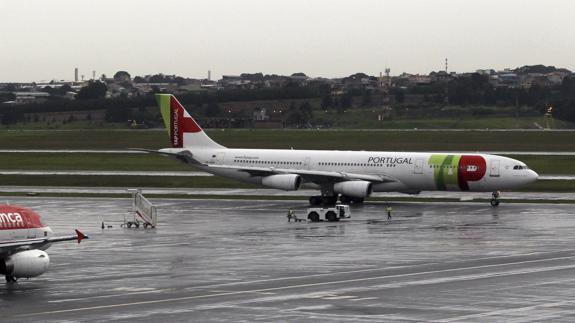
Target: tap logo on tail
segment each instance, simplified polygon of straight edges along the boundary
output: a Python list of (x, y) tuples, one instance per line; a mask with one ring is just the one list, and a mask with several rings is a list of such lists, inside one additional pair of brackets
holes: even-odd
[(201, 128), (173, 95), (167, 94), (157, 94), (156, 99), (159, 105), (166, 129), (168, 130), (172, 147), (177, 148), (182, 148), (184, 143), (184, 135), (187, 133), (195, 133), (202, 132)]

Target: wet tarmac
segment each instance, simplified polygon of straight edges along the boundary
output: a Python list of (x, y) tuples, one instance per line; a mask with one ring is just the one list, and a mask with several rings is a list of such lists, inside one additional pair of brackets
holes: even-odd
[[(10, 203), (28, 206), (42, 214), (56, 232), (66, 234), (78, 226), (92, 237), (81, 244), (62, 243), (49, 248), (52, 264), (50, 271), (39, 277), (12, 285), (0, 285), (1, 322), (256, 322), (423, 322), (539, 322), (543, 321), (572, 322), (575, 316), (575, 211), (572, 205), (554, 204), (503, 204), (496, 209), (479, 203), (435, 203), (393, 202), (393, 219), (389, 222), (384, 215), (384, 203), (369, 203), (353, 208), (352, 218), (338, 223), (288, 223), (284, 213), (292, 206), (301, 217), (306, 206), (300, 201), (216, 200), (181, 200), (151, 199), (158, 207), (160, 223), (157, 229), (123, 229), (118, 226), (130, 207), (129, 199), (37, 198), (10, 198)], [(101, 220), (114, 227), (100, 230)]]
[[(295, 191), (287, 191), (263, 188), (253, 189), (219, 188), (159, 188), (147, 187), (141, 189), (146, 194), (164, 194), (191, 195), (195, 196), (199, 195), (246, 196), (266, 196), (289, 197), (307, 197), (319, 194), (319, 191), (302, 189)], [(54, 186), (0, 186), (0, 192), (6, 193), (61, 194), (125, 194), (128, 192), (126, 187), (76, 187)], [(418, 194), (412, 195), (394, 192), (375, 192), (370, 196), (377, 198), (409, 198), (416, 201), (419, 199), (458, 199), (464, 201), (470, 201), (491, 198), (491, 192), (462, 192), (440, 191), (425, 191)], [(503, 191), (501, 197), (505, 200), (536, 200), (570, 201), (575, 200), (575, 192), (511, 192)]]

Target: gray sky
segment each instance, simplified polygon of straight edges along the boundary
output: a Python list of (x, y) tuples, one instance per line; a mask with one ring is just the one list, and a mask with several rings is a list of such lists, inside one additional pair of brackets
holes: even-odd
[(63, 79), (72, 80), (75, 66), (88, 78), (93, 71), (110, 76), (119, 70), (127, 70), (132, 76), (160, 73), (199, 78), (206, 78), (208, 69), (212, 69), (212, 78), (248, 72), (287, 74), (303, 72), (310, 76), (340, 77), (359, 72), (375, 75), (389, 66), (393, 75), (403, 73), (426, 73), (444, 68), (444, 58), (449, 58), (449, 70), (462, 72), (485, 68), (499, 69), (530, 64), (544, 64), (575, 69), (575, 1), (565, 0), (532, 1), (528, 0), (347, 0), (197, 0), (193, 1), (105, 0), (0, 0), (0, 82)]

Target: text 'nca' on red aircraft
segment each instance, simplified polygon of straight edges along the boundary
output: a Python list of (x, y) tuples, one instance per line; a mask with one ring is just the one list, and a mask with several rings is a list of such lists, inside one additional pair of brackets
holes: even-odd
[(77, 235), (63, 236), (53, 236), (53, 230), (43, 222), (40, 215), (30, 209), (13, 205), (2, 204), (0, 207), (0, 274), (5, 275), (6, 281), (10, 283), (16, 282), (18, 278), (29, 278), (38, 276), (47, 271), (50, 261), (48, 254), (44, 251), (50, 247), (52, 243), (75, 240), (79, 243), (88, 237), (78, 230), (75, 230)]

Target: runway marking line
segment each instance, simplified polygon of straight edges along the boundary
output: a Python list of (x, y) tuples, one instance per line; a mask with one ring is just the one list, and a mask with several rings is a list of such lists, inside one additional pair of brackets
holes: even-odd
[[(245, 282), (236, 282), (224, 283), (194, 287), (197, 288), (204, 289), (221, 287), (242, 285), (258, 283), (275, 282), (285, 280), (289, 280), (310, 278), (357, 273), (362, 273), (382, 270), (382, 268), (372, 268), (368, 269), (351, 270), (336, 272), (288, 277), (265, 279), (256, 280)], [(452, 264), (463, 263), (471, 261), (483, 261), (503, 259), (521, 256), (533, 256), (544, 255), (548, 253), (529, 253), (529, 254), (506, 256), (500, 256), (481, 258), (468, 260), (445, 262), (441, 264)], [(575, 256), (562, 256), (564, 257), (559, 257), (544, 259), (527, 260), (522, 262), (513, 262), (502, 264), (496, 264), (496, 266), (503, 266), (509, 264), (518, 264), (530, 262), (534, 262), (548, 260), (557, 260), (575, 258)], [(385, 270), (411, 268), (418, 266), (416, 265), (410, 265), (408, 266), (397, 266), (384, 268)], [(574, 250), (567, 250), (567, 252), (573, 252)], [(483, 265), (487, 267), (492, 265)], [(463, 267), (462, 270), (467, 267)]]
[(507, 314), (526, 311), (541, 308), (551, 308), (575, 303), (575, 300), (568, 301), (562, 301), (536, 305), (519, 307), (510, 309), (506, 309), (480, 313), (461, 316), (440, 320), (432, 321), (434, 322), (443, 323), (447, 323), (476, 318), (480, 318), (488, 316)]
[[(56, 314), (78, 312), (91, 310), (106, 309), (142, 305), (157, 304), (171, 302), (226, 296), (254, 293), (258, 293), (292, 289), (299, 288), (348, 283), (374, 280), (414, 276), (441, 273), (496, 267), (550, 261), (575, 258), (575, 256), (561, 257), (523, 261), (503, 264), (497, 264), (476, 266), (429, 271), (413, 273), (379, 276), (333, 281), (276, 287), (228, 292), (221, 293), (170, 298), (126, 303), (95, 306), (84, 307), (60, 310), (40, 312), (16, 315), (20, 317), (26, 317), (50, 314)], [(574, 266), (562, 266), (558, 269), (571, 268)], [(529, 273), (521, 270), (518, 274)], [(490, 275), (480, 275), (477, 277), (481, 278)], [(535, 271), (538, 272), (545, 271), (545, 268)], [(502, 276), (502, 273), (496, 273), (495, 276)]]

